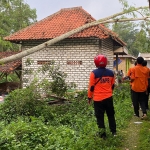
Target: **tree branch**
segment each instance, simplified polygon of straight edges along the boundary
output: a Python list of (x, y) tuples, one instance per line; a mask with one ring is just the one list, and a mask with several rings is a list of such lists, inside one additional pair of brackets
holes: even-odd
[(145, 7), (138, 7), (131, 10), (125, 10), (122, 12), (117, 13), (111, 16), (98, 20), (99, 21), (101, 22), (102, 21), (111, 19), (125, 14), (135, 11), (142, 9), (150, 8), (147, 6), (143, 6)]
[[(150, 16), (148, 16), (141, 18), (135, 18), (123, 19), (119, 19), (109, 20), (114, 18), (116, 17), (124, 14), (128, 12), (123, 11), (123, 12), (118, 13), (108, 17), (101, 19), (97, 21), (92, 22), (84, 25), (80, 27), (63, 34), (53, 39), (43, 43), (39, 45), (32, 48), (26, 50), (14, 55), (1, 59), (0, 60), (0, 65), (13, 61), (17, 60), (29, 55), (42, 49), (46, 47), (44, 46), (49, 46), (54, 44), (69, 37), (74, 34), (79, 32), (90, 27), (95, 26), (100, 24), (109, 23), (119, 22), (132, 21), (143, 20), (147, 20)], [(139, 7), (137, 8), (133, 9), (135, 10), (130, 10), (129, 12), (135, 11), (141, 9), (148, 8), (146, 7)]]

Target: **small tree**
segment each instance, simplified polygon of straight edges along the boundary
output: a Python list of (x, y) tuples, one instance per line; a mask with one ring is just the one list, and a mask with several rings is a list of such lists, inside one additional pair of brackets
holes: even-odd
[[(66, 80), (67, 74), (63, 73), (65, 72), (60, 71), (60, 66), (55, 64), (55, 62), (53, 61), (50, 62), (45, 64), (38, 68), (36, 72), (34, 72), (30, 70), (24, 70), (23, 73), (29, 75), (27, 78), (27, 85), (31, 84), (29, 82), (33, 83), (36, 85), (37, 91), (44, 93), (46, 95), (50, 95), (54, 94), (59, 97), (64, 97), (68, 89), (73, 88), (76, 86), (75, 84), (71, 83), (66, 83)], [(28, 59), (26, 62), (27, 67), (28, 66), (32, 64), (32, 60)], [(41, 74), (43, 75), (43, 79), (39, 81), (39, 74)], [(34, 75), (34, 80), (33, 78)]]

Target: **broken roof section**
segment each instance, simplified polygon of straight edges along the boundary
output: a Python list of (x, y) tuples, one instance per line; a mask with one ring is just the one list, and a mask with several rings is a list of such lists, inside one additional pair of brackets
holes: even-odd
[[(5, 64), (0, 65), (0, 72), (6, 74), (8, 74), (14, 71), (20, 67), (21, 67), (22, 61), (20, 60), (15, 60), (17, 61), (13, 61)], [(0, 59), (13, 55), (17, 54), (18, 53), (20, 52), (0, 52)]]
[[(47, 40), (52, 39), (70, 31), (88, 23), (95, 21), (96, 21), (92, 16), (81, 7), (74, 7), (72, 8), (68, 8), (62, 9), (59, 11), (49, 16), (44, 19), (33, 24), (9, 36), (5, 37), (5, 40), (12, 41), (10, 42), (18, 43), (22, 41), (29, 40)], [(103, 25), (102, 24), (87, 28), (82, 31), (71, 36), (68, 38), (73, 38), (92, 37), (97, 37), (101, 39), (111, 38), (115, 40), (118, 43), (123, 46), (126, 45), (118, 36), (118, 35), (107, 28)]]

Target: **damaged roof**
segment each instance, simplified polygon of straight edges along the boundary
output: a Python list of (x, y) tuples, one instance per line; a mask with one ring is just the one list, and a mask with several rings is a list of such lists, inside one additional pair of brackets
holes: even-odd
[[(20, 60), (15, 60), (17, 61), (13, 61), (5, 64), (0, 65), (0, 72), (3, 73), (7, 73), (8, 74), (14, 71), (19, 67), (22, 65), (22, 61)], [(20, 53), (18, 52), (0, 52), (0, 59), (10, 56), (14, 55), (15, 54)]]
[[(49, 40), (68, 32), (81, 26), (91, 22), (96, 21), (92, 16), (81, 7), (75, 7), (71, 8), (65, 8), (49, 16), (44, 19), (33, 24), (11, 35), (4, 38), (5, 40), (17, 43), (20, 41), (29, 40)], [(73, 38), (92, 37), (97, 37), (101, 39), (112, 38), (120, 44), (122, 45), (126, 45), (118, 36), (117, 34), (113, 32), (109, 29), (104, 26), (104, 25), (101, 24), (99, 25), (87, 28), (82, 31), (71, 36), (68, 38)]]

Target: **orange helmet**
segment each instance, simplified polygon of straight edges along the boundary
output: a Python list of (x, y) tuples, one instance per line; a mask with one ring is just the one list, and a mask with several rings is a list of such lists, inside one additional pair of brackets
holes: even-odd
[(94, 59), (94, 62), (96, 67), (106, 67), (107, 63), (107, 59), (105, 55), (102, 55), (101, 54), (97, 55)]

